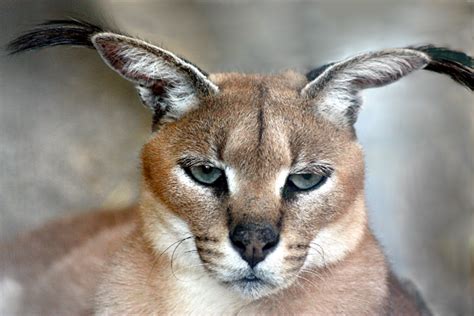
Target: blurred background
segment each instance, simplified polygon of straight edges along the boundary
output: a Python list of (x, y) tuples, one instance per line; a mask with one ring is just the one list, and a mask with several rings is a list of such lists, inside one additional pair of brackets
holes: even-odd
[[(259, 1), (169, 1), (53, 0), (35, 1), (1, 0), (0, 5), (0, 45), (4, 44), (16, 35), (45, 20), (72, 16), (110, 25), (158, 44), (187, 57), (207, 71), (276, 72), (289, 68), (302, 71), (364, 51), (417, 44), (434, 43), (474, 54), (474, 4), (466, 1)], [(133, 87), (107, 68), (92, 50), (62, 47), (16, 56), (0, 55), (0, 240), (4, 241), (60, 216), (95, 208), (125, 206), (136, 200), (139, 188), (139, 150), (150, 132), (151, 117), (138, 100)], [(414, 281), (433, 310), (440, 315), (473, 315), (474, 311), (474, 100), (473, 94), (446, 77), (426, 72), (419, 72), (385, 88), (366, 91), (364, 108), (356, 125), (357, 133), (366, 153), (367, 173), (366, 185), (371, 224), (398, 274)]]

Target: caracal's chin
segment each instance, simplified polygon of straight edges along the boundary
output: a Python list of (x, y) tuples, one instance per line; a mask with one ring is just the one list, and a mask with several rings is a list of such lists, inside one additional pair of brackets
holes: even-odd
[(293, 277), (287, 279), (277, 276), (276, 279), (273, 273), (261, 269), (257, 269), (252, 271), (234, 273), (235, 276), (231, 279), (220, 275), (214, 275), (224, 286), (237, 293), (243, 298), (247, 300), (256, 300), (270, 295), (282, 290), (292, 284), (295, 278)]

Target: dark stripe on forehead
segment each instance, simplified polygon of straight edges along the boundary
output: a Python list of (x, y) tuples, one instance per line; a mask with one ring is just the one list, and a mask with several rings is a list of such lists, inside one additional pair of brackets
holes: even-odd
[(268, 88), (262, 83), (261, 82), (258, 86), (258, 104), (259, 108), (258, 117), (258, 147), (259, 145), (260, 147), (263, 142), (263, 138), (265, 129), (265, 121), (264, 110), (265, 100), (268, 94)]

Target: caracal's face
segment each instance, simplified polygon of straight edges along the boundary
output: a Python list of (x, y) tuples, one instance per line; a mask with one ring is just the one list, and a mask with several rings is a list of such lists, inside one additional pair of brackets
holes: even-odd
[(200, 106), (177, 121), (165, 124), (154, 134), (143, 150), (144, 191), (155, 204), (144, 213), (146, 233), (160, 254), (170, 246), (169, 257), (173, 254), (176, 267), (200, 268), (220, 283), (235, 290), (243, 296), (255, 299), (292, 285), (305, 271), (322, 268), (341, 259), (351, 248), (363, 229), (365, 217), (363, 210), (363, 157), (352, 130), (338, 128), (316, 114), (313, 101), (304, 100), (299, 93), (305, 81), (291, 72), (283, 75), (262, 77), (237, 75), (215, 75), (210, 78), (220, 87), (220, 93), (202, 102)]

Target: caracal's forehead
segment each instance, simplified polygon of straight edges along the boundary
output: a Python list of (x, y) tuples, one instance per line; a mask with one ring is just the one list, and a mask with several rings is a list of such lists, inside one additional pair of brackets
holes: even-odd
[(288, 167), (299, 159), (317, 160), (331, 158), (342, 139), (347, 140), (347, 134), (319, 116), (314, 109), (314, 104), (300, 96), (300, 90), (306, 80), (293, 72), (283, 74), (272, 76), (260, 76), (231, 74), (214, 76), (215, 82), (219, 85), (220, 93), (206, 101), (179, 124), (182, 133), (179, 138), (194, 140), (188, 144), (198, 150), (205, 150), (204, 154), (214, 151), (217, 157), (226, 163), (256, 176), (271, 169), (277, 171), (283, 166)]
[(283, 169), (289, 169), (294, 165), (300, 163), (312, 163), (320, 161), (330, 162), (335, 160), (351, 137), (350, 132), (339, 129), (318, 115), (314, 108), (314, 104), (300, 96), (300, 90), (306, 80), (292, 72), (279, 75), (269, 76), (235, 74), (215, 75), (213, 79), (219, 87), (219, 94), (203, 100), (199, 107), (189, 113), (179, 121), (165, 125), (157, 134), (156, 145), (161, 147), (165, 146), (171, 155), (178, 159), (185, 155), (197, 154), (203, 158), (221, 162), (249, 178), (259, 178), (272, 177)]

